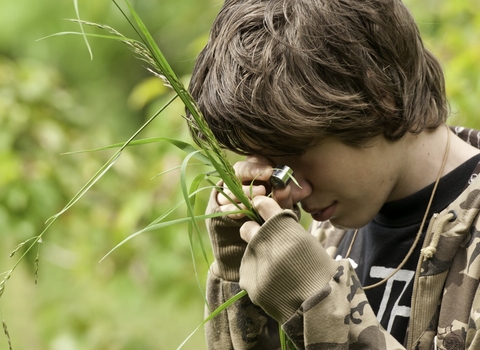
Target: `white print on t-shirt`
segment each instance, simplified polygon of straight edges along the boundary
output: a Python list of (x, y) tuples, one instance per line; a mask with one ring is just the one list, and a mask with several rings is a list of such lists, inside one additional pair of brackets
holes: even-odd
[[(377, 314), (377, 318), (380, 322), (385, 314), (394, 281), (398, 281), (405, 282), (401, 293), (395, 302), (392, 310), (388, 313), (390, 316), (387, 331), (390, 332), (396, 317), (404, 317), (409, 318), (411, 311), (410, 307), (398, 305), (399, 300), (401, 299), (407, 287), (414, 277), (414, 271), (400, 270), (388, 279), (379, 309)], [(372, 266), (370, 273), (370, 277), (383, 279), (389, 276), (396, 269), (377, 266)]]

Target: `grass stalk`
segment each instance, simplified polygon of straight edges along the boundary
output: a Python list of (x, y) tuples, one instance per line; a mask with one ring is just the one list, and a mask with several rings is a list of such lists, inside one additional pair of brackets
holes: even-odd
[(7, 325), (5, 321), (2, 316), (2, 324), (5, 336), (6, 336), (8, 342), (9, 350), (13, 350), (11, 338), (9, 333)]
[(240, 292), (228, 300), (228, 301), (221, 305), (208, 316), (207, 316), (201, 324), (182, 342), (176, 350), (180, 350), (196, 332), (208, 322), (210, 321), (217, 316), (227, 308), (240, 299), (247, 295), (247, 291), (240, 291)]

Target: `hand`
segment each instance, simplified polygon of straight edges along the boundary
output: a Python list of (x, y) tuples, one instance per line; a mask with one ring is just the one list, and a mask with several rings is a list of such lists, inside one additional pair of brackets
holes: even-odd
[[(273, 199), (268, 197), (262, 196), (258, 196), (253, 198), (252, 202), (257, 211), (258, 214), (266, 221), (283, 210), (277, 202)], [(241, 226), (240, 231), (240, 235), (243, 240), (249, 243), (252, 238), (257, 234), (261, 226), (257, 222), (253, 221), (247, 221)]]
[[(243, 185), (243, 191), (248, 198), (252, 199), (257, 196), (265, 196), (270, 192), (271, 188), (269, 184), (269, 179), (273, 170), (272, 163), (267, 158), (256, 156), (248, 156), (245, 161), (237, 162), (234, 166), (235, 173)], [(241, 203), (225, 185), (223, 189), (225, 196), (222, 193), (218, 193), (217, 200), (219, 207), (222, 212), (234, 211), (238, 209), (230, 200), (227, 196), (231, 198), (235, 203)], [(230, 214), (229, 217), (237, 220), (243, 218), (246, 214)]]
[[(284, 188), (276, 188), (272, 189), (269, 180), (275, 165), (268, 158), (257, 156), (248, 156), (245, 161), (237, 162), (234, 166), (235, 172), (237, 176), (241, 181), (243, 185), (243, 191), (248, 198), (252, 199), (258, 196), (268, 196), (272, 191), (272, 198), (279, 204), (281, 208), (288, 209), (292, 209), (295, 203), (291, 194), (291, 186), (296, 186), (291, 182)], [(223, 194), (219, 193), (217, 200), (222, 212), (234, 211), (238, 208), (226, 197)], [(225, 185), (224, 187), (225, 195), (231, 198), (237, 203), (241, 203)], [(243, 218), (246, 214), (230, 214), (229, 217), (236, 220)]]

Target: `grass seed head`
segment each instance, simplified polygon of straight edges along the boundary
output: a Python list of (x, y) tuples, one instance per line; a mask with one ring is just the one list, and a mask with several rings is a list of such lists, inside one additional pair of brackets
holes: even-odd
[(13, 349), (9, 332), (8, 333), (8, 328), (4, 319), (2, 317), (2, 323), (4, 332), (7, 338), (9, 346), (9, 349), (11, 350)]

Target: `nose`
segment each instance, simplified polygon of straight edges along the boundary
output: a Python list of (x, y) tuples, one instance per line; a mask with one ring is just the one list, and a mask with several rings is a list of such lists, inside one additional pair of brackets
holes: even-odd
[(312, 187), (309, 182), (303, 180), (296, 177), (297, 183), (299, 184), (295, 184), (292, 180), (290, 184), (291, 190), (291, 197), (293, 201), (295, 204), (300, 202), (309, 196), (312, 192)]

